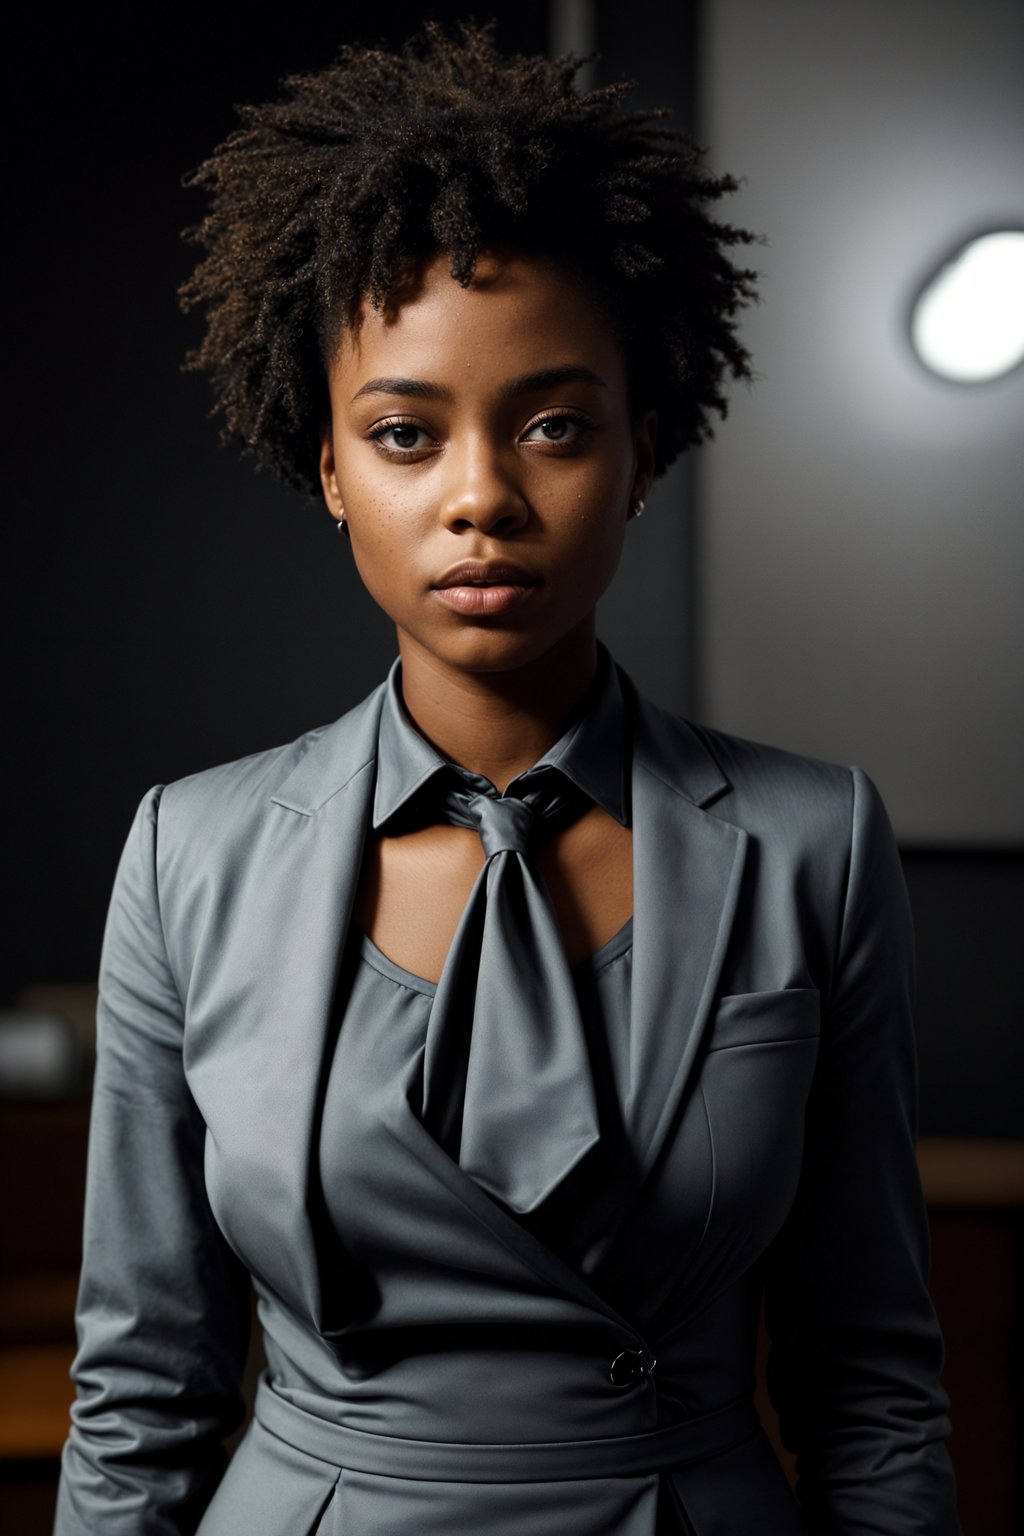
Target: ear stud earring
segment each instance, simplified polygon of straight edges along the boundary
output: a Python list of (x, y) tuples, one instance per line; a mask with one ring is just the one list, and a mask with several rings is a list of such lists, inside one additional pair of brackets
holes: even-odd
[(634, 518), (639, 518), (643, 513), (645, 506), (645, 502), (643, 498), (640, 498), (634, 505), (631, 511), (631, 516)]

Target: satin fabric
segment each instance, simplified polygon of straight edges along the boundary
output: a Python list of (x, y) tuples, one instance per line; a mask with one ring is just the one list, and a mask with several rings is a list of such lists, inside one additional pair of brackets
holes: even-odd
[(424, 1060), (421, 1119), (479, 1185), (518, 1214), (535, 1210), (595, 1146), (599, 1137), (596, 1102), (578, 1005), (552, 902), (532, 863), (532, 844), (544, 835), (542, 823), (562, 819), (569, 803), (555, 768), (519, 776), (500, 797), (489, 782), (473, 776), (441, 795), (443, 819), (478, 830), (486, 857), (451, 943), (433, 1005)]
[[(347, 1196), (354, 1179), (368, 1192), (389, 1164), (380, 1128), (395, 1123), (405, 1098), (414, 1101), (437, 986), (397, 965), (362, 933), (351, 931), (337, 996), (337, 1043), (327, 1079), (318, 1153), (327, 1215), (334, 1232), (349, 1254), (372, 1247), (374, 1272), (381, 1276), (381, 1238), (367, 1229), (390, 1192), (381, 1182), (355, 1213)], [(585, 1272), (595, 1263), (604, 1231), (603, 1202), (621, 1133), (622, 1105), (628, 1091), (629, 1008), (632, 967), (632, 919), (597, 954), (573, 969), (587, 1057), (593, 1064), (601, 1143), (537, 1209), (516, 1218), (567, 1262)], [(351, 1383), (345, 1412), (351, 1416), (363, 1387)], [(382, 1291), (388, 1280), (377, 1279)]]
[[(838, 1536), (955, 1536), (956, 1522), (938, 1330), (926, 1291), (927, 1236), (914, 1152), (912, 937), (897, 853), (878, 793), (865, 775), (688, 725), (638, 698), (623, 679), (629, 722), (628, 788), (635, 858), (628, 1062), (620, 1157), (585, 1264), (571, 1261), (481, 1189), (430, 1136), (401, 1092), (381, 1111), (374, 1170), (355, 1160), (326, 1197), (321, 1159), (326, 1083), (336, 1054), (340, 967), (376, 788), (383, 687), (344, 718), (289, 745), (149, 791), (140, 805), (115, 880), (101, 963), (100, 1048), (91, 1137), (74, 1417), (59, 1492), (57, 1536), (307, 1536), (399, 1536), (466, 1529), (523, 1536), (791, 1536), (807, 1530)], [(759, 1432), (701, 1461), (620, 1476), (489, 1483), (396, 1477), (339, 1466), (255, 1420), (225, 1474), (221, 1438), (238, 1423), (250, 1283), (256, 1285), (269, 1365), (264, 1391), (314, 1421), (457, 1446), (597, 1441), (700, 1420), (750, 1397), (758, 1304), (764, 1293), (773, 1344), (768, 1373), (787, 1441), (801, 1456), (796, 1500)], [(610, 1368), (620, 1354), (649, 1355), (657, 1365), (616, 1386)]]
[[(381, 753), (389, 762), (391, 814), (380, 830), (416, 811), (428, 822), (443, 820), (476, 830), (486, 859), (466, 902), (435, 991), (423, 1052), (420, 1088), (409, 1096), (431, 1134), (482, 1188), (520, 1215), (535, 1211), (595, 1148), (600, 1135), (593, 1077), (576, 993), (550, 897), (533, 864), (534, 851), (553, 830), (578, 817), (593, 802), (571, 776), (576, 765), (587, 775), (607, 776), (616, 791), (621, 787), (625, 737), (621, 691), (607, 652), (602, 652), (597, 674), (578, 715), (546, 755), (498, 792), (489, 780), (435, 756), (434, 770), (424, 770), (426, 743), (408, 719), (400, 697), (397, 668), (391, 673), (381, 730)], [(613, 792), (613, 814), (623, 814)]]

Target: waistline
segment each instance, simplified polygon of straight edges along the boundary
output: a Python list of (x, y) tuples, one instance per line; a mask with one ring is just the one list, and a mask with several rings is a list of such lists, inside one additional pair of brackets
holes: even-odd
[(298, 1450), (348, 1470), (420, 1480), (480, 1483), (550, 1481), (647, 1474), (707, 1459), (740, 1445), (757, 1431), (759, 1423), (750, 1398), (741, 1399), (700, 1417), (627, 1436), (531, 1443), (488, 1443), (418, 1440), (371, 1433), (331, 1423), (285, 1400), (261, 1377), (255, 1400), (254, 1416), (264, 1429)]

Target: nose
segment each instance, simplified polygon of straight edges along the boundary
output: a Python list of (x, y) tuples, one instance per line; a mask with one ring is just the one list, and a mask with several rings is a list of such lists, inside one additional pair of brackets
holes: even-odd
[(455, 532), (477, 531), (497, 535), (509, 535), (524, 525), (529, 518), (529, 507), (510, 464), (504, 462), (500, 452), (493, 446), (478, 440), (460, 447), (450, 446), (441, 509), (441, 520), (449, 530)]

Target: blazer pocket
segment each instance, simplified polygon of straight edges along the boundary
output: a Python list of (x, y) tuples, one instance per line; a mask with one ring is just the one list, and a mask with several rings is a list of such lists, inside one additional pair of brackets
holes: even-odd
[(729, 995), (720, 999), (710, 1029), (707, 1048), (709, 1052), (758, 1045), (818, 1038), (820, 1031), (820, 993), (812, 987)]
[(726, 1255), (738, 1274), (756, 1260), (776, 1235), (788, 1213), (797, 1190), (803, 1158), (805, 1111), (817, 1064), (820, 1029), (820, 999), (816, 989), (791, 989), (723, 997), (712, 1020), (700, 1077), (714, 1157), (715, 1179), (712, 1209), (704, 1242), (705, 1251)]

